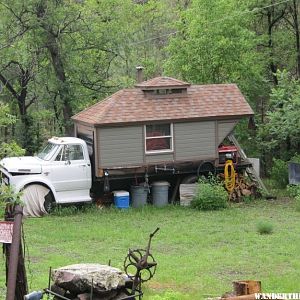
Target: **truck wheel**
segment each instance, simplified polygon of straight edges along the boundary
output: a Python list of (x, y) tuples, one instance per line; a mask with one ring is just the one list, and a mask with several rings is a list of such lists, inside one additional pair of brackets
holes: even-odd
[(44, 208), (45, 210), (48, 214), (52, 212), (56, 205), (56, 203), (54, 199), (53, 195), (51, 191), (49, 191), (49, 193), (44, 197), (45, 199), (44, 204)]
[(21, 199), (24, 204), (23, 212), (24, 216), (39, 217), (43, 216), (45, 214), (49, 213), (53, 207), (53, 205), (55, 202), (51, 191), (46, 187), (40, 184), (31, 184), (23, 187)]

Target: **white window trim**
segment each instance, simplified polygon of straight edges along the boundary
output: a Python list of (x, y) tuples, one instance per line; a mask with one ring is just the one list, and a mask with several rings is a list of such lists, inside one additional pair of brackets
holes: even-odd
[[(170, 125), (170, 135), (165, 136), (149, 137), (147, 138), (146, 134), (147, 134), (146, 130), (146, 126), (151, 124), (144, 125), (144, 144), (145, 154), (152, 154), (169, 153), (173, 153), (174, 151), (174, 140), (173, 127), (173, 123), (163, 123)], [(171, 149), (159, 150), (155, 150), (147, 151), (146, 145), (146, 141), (149, 139), (153, 139), (155, 138), (171, 138), (171, 144), (170, 142)]]

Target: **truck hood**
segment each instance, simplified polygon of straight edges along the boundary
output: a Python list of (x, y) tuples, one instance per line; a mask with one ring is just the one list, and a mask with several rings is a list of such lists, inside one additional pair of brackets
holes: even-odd
[(41, 163), (41, 159), (40, 159), (36, 157), (28, 156), (24, 156), (26, 157), (13, 157), (5, 158), (0, 161), (0, 166), (10, 173), (31, 174), (36, 174), (41, 173), (42, 169)]

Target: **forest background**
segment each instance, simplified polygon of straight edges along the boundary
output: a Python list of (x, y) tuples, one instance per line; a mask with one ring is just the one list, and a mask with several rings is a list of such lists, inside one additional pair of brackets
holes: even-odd
[(133, 86), (136, 81), (136, 66), (143, 66), (145, 80), (160, 75), (170, 76), (196, 84), (221, 83), (237, 83), (242, 92), (255, 112), (254, 122), (241, 124), (235, 133), (249, 156), (260, 157), (264, 172), (268, 173), (274, 163), (278, 165), (289, 161), (299, 153), (300, 140), (300, 2), (296, 0), (220, 0), (216, 1), (206, 0), (69, 0), (0, 0), (0, 157), (25, 153), (32, 154), (38, 151), (46, 139), (54, 135), (71, 135), (73, 126), (70, 117), (76, 113), (122, 88)]

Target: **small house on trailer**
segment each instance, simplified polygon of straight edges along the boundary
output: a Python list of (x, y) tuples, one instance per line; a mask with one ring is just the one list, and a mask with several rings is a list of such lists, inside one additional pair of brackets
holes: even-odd
[(223, 84), (195, 85), (169, 77), (158, 77), (136, 84), (134, 88), (123, 89), (72, 117), (77, 137), (84, 139), (89, 146), (94, 164), (94, 177), (100, 179), (107, 175), (110, 179), (128, 178), (147, 174), (150, 176), (159, 172), (170, 172), (175, 174), (192, 173), (201, 170), (201, 166), (214, 168), (218, 163), (218, 147), (232, 130), (241, 118), (253, 116), (253, 111), (235, 84)]

